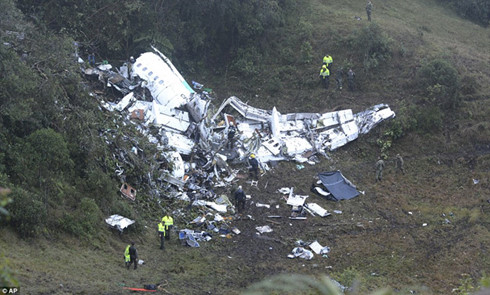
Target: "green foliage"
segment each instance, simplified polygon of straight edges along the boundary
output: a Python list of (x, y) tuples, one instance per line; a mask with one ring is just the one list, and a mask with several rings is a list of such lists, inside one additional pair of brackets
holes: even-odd
[(0, 256), (0, 286), (4, 287), (7, 286), (11, 287), (18, 286), (19, 286), (19, 284), (17, 280), (14, 276), (14, 272), (11, 268), (9, 260), (5, 257), (3, 253), (1, 253)]
[(459, 79), (458, 72), (450, 62), (445, 59), (437, 58), (424, 63), (418, 72), (418, 80), (422, 88), (431, 100), (430, 103), (434, 105), (440, 105), (444, 108), (454, 109), (460, 103), (459, 88)]
[(238, 49), (237, 57), (232, 64), (232, 68), (238, 73), (248, 78), (251, 78), (257, 75), (260, 71), (259, 66), (259, 61), (261, 56), (260, 52), (256, 48), (252, 46), (252, 47)]
[(17, 179), (28, 186), (40, 189), (45, 197), (55, 192), (55, 188), (56, 180), (68, 177), (74, 164), (70, 157), (67, 145), (62, 135), (51, 129), (41, 129), (34, 132), (23, 141), (15, 145), (9, 156), (14, 162), (11, 168), (12, 175), (15, 175), (14, 179)]
[(376, 68), (392, 56), (392, 45), (393, 41), (383, 32), (380, 26), (375, 23), (372, 23), (353, 33), (348, 39), (351, 48), (358, 53), (363, 61), (364, 69), (367, 71)]
[(308, 64), (312, 62), (313, 58), (313, 52), (312, 54), (313, 49), (309, 41), (304, 41), (301, 46), (301, 48), (302, 62)]
[(33, 237), (39, 235), (45, 227), (47, 219), (47, 210), (45, 205), (41, 200), (39, 196), (20, 188), (14, 188), (11, 195), (13, 200), (7, 207), (11, 215), (11, 223), (22, 237)]
[(85, 238), (90, 239), (100, 230), (101, 224), (101, 219), (102, 215), (99, 208), (94, 200), (89, 198), (83, 198), (80, 203), (78, 209), (74, 212), (65, 212), (62, 218), (61, 223), (64, 230), (76, 236)]
[(481, 25), (486, 26), (490, 25), (490, 2), (486, 0), (440, 0), (438, 1), (447, 4), (461, 16)]

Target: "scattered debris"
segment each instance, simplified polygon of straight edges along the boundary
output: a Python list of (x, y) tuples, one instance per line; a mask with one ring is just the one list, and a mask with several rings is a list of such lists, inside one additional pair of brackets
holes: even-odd
[[(206, 225), (208, 230), (226, 237), (241, 233), (238, 229), (230, 227), (224, 214), (234, 214), (234, 207), (226, 195), (218, 195), (213, 191), (217, 188), (231, 188), (238, 180), (246, 178), (240, 170), (234, 170), (229, 164), (244, 164), (252, 153), (258, 159), (261, 176), (269, 172), (280, 160), (296, 161), (298, 170), (305, 169), (305, 163), (312, 165), (319, 163), (319, 155), (327, 156), (327, 151), (332, 151), (358, 138), (359, 134), (364, 134), (384, 120), (392, 118), (396, 115), (386, 104), (380, 104), (355, 115), (350, 109), (326, 113), (290, 113), (282, 114), (274, 107), (270, 110), (259, 109), (251, 106), (234, 96), (229, 97), (216, 109), (213, 104), (212, 90), (193, 80), (191, 88), (168, 58), (154, 47), (152, 52), (143, 53), (135, 60), (131, 70), (126, 64), (117, 70), (107, 63), (96, 67), (83, 69), (86, 75), (94, 76), (103, 84), (104, 90), (110, 88), (116, 90), (121, 94), (121, 98), (111, 98), (107, 101), (100, 100), (100, 110), (113, 112), (121, 117), (124, 125), (131, 124), (159, 150), (153, 157), (156, 163), (147, 175), (140, 175), (140, 180), (149, 183), (151, 197), (177, 198), (205, 212), (188, 223), (198, 227)], [(134, 171), (135, 160), (147, 157), (138, 143), (126, 135), (116, 134), (116, 130), (101, 130), (100, 135), (107, 144), (116, 146), (112, 159), (116, 164), (115, 173), (123, 183), (120, 189), (122, 195), (134, 201), (136, 197), (136, 190), (126, 182), (126, 171)], [(320, 172), (322, 185), (314, 185), (314, 191), (322, 196), (337, 199), (349, 199), (359, 194), (354, 188), (338, 171), (329, 176)], [(308, 196), (294, 195), (293, 188), (280, 188), (279, 193), (290, 195), (286, 201), (293, 208), (289, 219), (306, 220), (305, 211), (325, 217), (331, 214), (315, 203), (304, 204)], [(188, 246), (199, 247), (198, 241), (209, 240), (213, 237), (208, 232), (185, 229), (179, 232), (179, 238)], [(116, 144), (115, 138), (121, 136), (124, 141), (132, 143), (130, 147), (122, 148)], [(228, 135), (231, 126), (237, 130), (230, 146)], [(272, 231), (269, 226), (257, 227), (259, 234)], [(329, 177), (342, 180), (341, 187), (328, 181)], [(214, 220), (205, 220), (209, 210), (214, 210)], [(270, 209), (271, 205), (255, 202), (255, 206)], [(251, 180), (250, 185), (258, 188), (258, 180)], [(309, 257), (309, 251), (303, 249), (300, 254)], [(94, 91), (93, 96), (97, 98), (101, 91)], [(271, 215), (267, 218), (282, 218), (277, 215)], [(249, 220), (254, 220), (253, 216), (247, 215)], [(221, 227), (217, 223), (227, 225)]]
[(288, 258), (294, 258), (299, 257), (307, 260), (311, 260), (314, 256), (313, 252), (302, 247), (296, 247), (292, 250), (292, 254), (290, 254), (289, 253)]
[(317, 254), (321, 255), (326, 254), (327, 254), (330, 252), (330, 248), (326, 246), (324, 247), (319, 244), (318, 241), (313, 241), (315, 242), (310, 243), (309, 247)]

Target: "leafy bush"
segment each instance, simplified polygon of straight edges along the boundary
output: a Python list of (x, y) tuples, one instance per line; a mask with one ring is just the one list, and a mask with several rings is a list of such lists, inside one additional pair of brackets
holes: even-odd
[(240, 74), (245, 76), (251, 78), (259, 73), (259, 62), (261, 55), (259, 51), (255, 47), (251, 46), (252, 47), (238, 49), (237, 57), (232, 64), (232, 68)]
[(429, 61), (422, 65), (422, 66), (418, 72), (418, 80), (422, 88), (429, 97), (433, 100), (433, 104), (441, 105), (442, 107), (451, 108), (458, 106), (460, 100), (459, 93), (459, 79), (458, 72), (454, 66), (445, 59), (438, 58)]
[(362, 57), (365, 70), (369, 70), (377, 67), (384, 61), (390, 58), (392, 54), (392, 45), (393, 41), (385, 34), (377, 24), (372, 23), (351, 35), (349, 42), (352, 48), (359, 53)]
[(89, 198), (83, 198), (80, 203), (79, 207), (76, 211), (71, 213), (65, 212), (61, 221), (61, 224), (64, 230), (76, 236), (90, 238), (99, 231), (102, 216), (99, 208), (94, 200)]
[(31, 237), (36, 236), (39, 234), (46, 224), (47, 218), (47, 211), (44, 204), (37, 195), (20, 188), (14, 188), (11, 195), (13, 202), (7, 206), (11, 217), (11, 223), (22, 237)]

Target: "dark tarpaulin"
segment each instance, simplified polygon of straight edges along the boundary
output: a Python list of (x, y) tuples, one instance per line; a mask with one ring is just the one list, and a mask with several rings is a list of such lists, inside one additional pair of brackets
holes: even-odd
[(354, 185), (343, 176), (340, 171), (334, 171), (330, 172), (322, 172), (318, 174), (319, 178), (323, 184), (332, 195), (335, 201), (342, 200), (346, 200), (351, 199), (359, 195), (359, 193), (356, 189)]

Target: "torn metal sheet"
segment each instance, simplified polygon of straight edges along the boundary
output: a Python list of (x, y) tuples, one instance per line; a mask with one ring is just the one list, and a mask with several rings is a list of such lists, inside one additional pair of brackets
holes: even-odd
[(121, 232), (130, 225), (135, 223), (135, 221), (128, 218), (124, 217), (120, 215), (114, 214), (116, 215), (111, 215), (111, 216), (105, 219), (105, 222), (111, 226), (118, 229)]
[(365, 134), (368, 132), (382, 121), (388, 119), (395, 117), (395, 113), (390, 109), (388, 105), (384, 104), (378, 104), (362, 112), (356, 114), (355, 117), (356, 124), (358, 125), (361, 134)]

